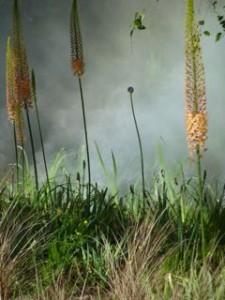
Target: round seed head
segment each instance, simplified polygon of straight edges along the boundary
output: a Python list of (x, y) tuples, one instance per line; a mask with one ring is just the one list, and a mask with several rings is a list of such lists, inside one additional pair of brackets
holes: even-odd
[(129, 88), (128, 86), (128, 92), (132, 94), (134, 92), (134, 88), (130, 86)]

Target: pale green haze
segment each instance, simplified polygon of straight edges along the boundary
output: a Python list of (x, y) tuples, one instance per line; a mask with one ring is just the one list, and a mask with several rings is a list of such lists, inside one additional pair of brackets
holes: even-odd
[[(94, 181), (103, 182), (104, 178), (93, 142), (97, 142), (107, 166), (111, 168), (111, 151), (112, 149), (118, 162), (119, 180), (120, 184), (126, 187), (140, 176), (139, 151), (131, 111), (127, 89), (130, 85), (134, 87), (134, 104), (144, 149), (146, 172), (149, 176), (157, 165), (157, 144), (161, 141), (166, 161), (170, 164), (179, 161), (187, 161), (188, 155), (186, 143), (184, 117), (184, 27), (185, 1), (175, 0), (128, 0), (80, 0), (78, 3), (86, 66), (86, 71), (82, 79), (86, 104), (90, 148)], [(83, 125), (77, 79), (73, 77), (70, 67), (69, 19), (72, 0), (23, 0), (19, 1), (24, 33), (30, 66), (36, 70), (37, 93), (47, 155), (49, 164), (61, 147), (65, 147), (69, 153), (78, 153), (84, 143)], [(225, 122), (224, 113), (225, 89), (224, 81), (225, 75), (225, 62), (224, 39), (215, 44), (214, 36), (218, 29), (215, 15), (209, 7), (208, 1), (198, 1), (196, 7), (197, 20), (205, 19), (207, 28), (213, 33), (210, 37), (202, 37), (203, 56), (205, 64), (209, 128), (206, 154), (203, 161), (203, 166), (212, 171), (210, 176), (224, 178), (225, 162), (224, 158), (225, 140)], [(5, 61), (6, 39), (12, 27), (12, 0), (0, 1), (0, 97), (1, 103), (0, 150), (1, 170), (8, 168), (8, 164), (14, 162), (14, 152), (12, 134), (12, 127), (8, 121), (5, 105)], [(145, 16), (143, 21), (146, 30), (135, 30), (132, 39), (132, 53), (131, 48), (130, 32), (136, 11), (142, 12)], [(38, 154), (39, 167), (43, 165), (39, 140), (36, 132), (36, 146)], [(70, 159), (71, 171), (75, 169), (79, 159)]]

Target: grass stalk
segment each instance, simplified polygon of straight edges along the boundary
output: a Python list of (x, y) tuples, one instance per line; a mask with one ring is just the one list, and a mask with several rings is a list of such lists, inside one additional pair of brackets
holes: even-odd
[(26, 113), (27, 120), (29, 133), (30, 137), (31, 146), (33, 161), (34, 167), (35, 179), (35, 183), (36, 189), (38, 192), (39, 186), (38, 179), (38, 175), (36, 159), (35, 152), (33, 137), (31, 126), (31, 124), (29, 114), (28, 108), (26, 103), (24, 103), (24, 106)]
[(132, 95), (134, 91), (134, 90), (131, 86), (130, 88), (129, 86), (128, 91), (130, 95), (130, 100), (132, 112), (133, 117), (137, 134), (139, 146), (140, 151), (141, 169), (142, 187), (143, 200), (145, 198), (146, 198), (145, 186), (145, 182), (144, 165), (144, 159), (142, 143), (140, 133), (139, 131), (137, 122), (135, 112), (133, 103), (133, 99)]

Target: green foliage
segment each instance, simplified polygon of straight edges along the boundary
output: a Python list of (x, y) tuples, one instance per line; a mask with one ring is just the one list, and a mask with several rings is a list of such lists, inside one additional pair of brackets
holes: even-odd
[[(225, 19), (224, 15), (225, 11), (225, 5), (221, 4), (220, 1), (214, 1), (211, 3), (213, 10), (213, 11), (216, 17), (216, 19), (218, 23), (222, 30), (222, 32), (220, 31), (217, 32), (215, 36), (215, 42), (219, 42), (222, 38), (224, 36), (225, 30)], [(211, 34), (210, 30), (206, 29), (208, 30), (204, 30), (203, 32), (205, 36), (211, 36)], [(197, 23), (201, 26), (205, 26), (205, 20), (201, 20)]]
[[(201, 226), (198, 187), (198, 180), (194, 178), (185, 178), (182, 164), (172, 170), (164, 169), (152, 178), (152, 183), (148, 191), (145, 206), (140, 196), (136, 194), (123, 195), (116, 204), (114, 197), (97, 187), (92, 187), (90, 209), (86, 199), (77, 185), (68, 176), (64, 184), (56, 184), (51, 182), (51, 195), (52, 201), (48, 200), (49, 196), (48, 185), (44, 186), (40, 189), (38, 194), (34, 193), (16, 195), (12, 197), (8, 186), (0, 195), (1, 199), (0, 216), (16, 201), (17, 204), (8, 216), (7, 222), (14, 220), (19, 225), (23, 218), (29, 220), (29, 224), (34, 224), (29, 236), (35, 236), (37, 250), (33, 251), (34, 259), (29, 259), (27, 263), (32, 272), (32, 278), (30, 273), (29, 278), (20, 275), (27, 283), (27, 287), (31, 292), (35, 286), (35, 276), (39, 278), (43, 288), (53, 284), (53, 276), (65, 276), (69, 273), (72, 278), (76, 278), (76, 292), (78, 296), (81, 291), (84, 281), (91, 286), (98, 284), (103, 288), (108, 288), (108, 282), (111, 275), (108, 268), (109, 252), (115, 260), (118, 268), (122, 270), (127, 257), (125, 244), (131, 241), (130, 230), (142, 223), (146, 216), (154, 219), (154, 233), (159, 236), (166, 223), (170, 229), (164, 244), (160, 248), (159, 255), (168, 255), (162, 266), (161, 272), (188, 272), (193, 264), (193, 257), (201, 265), (202, 259), (199, 243), (201, 236)], [(224, 188), (221, 193), (218, 187), (209, 186), (204, 180), (204, 219), (206, 231), (206, 249), (207, 257), (211, 257), (214, 268), (220, 264), (225, 246), (224, 230), (225, 226), (224, 220), (225, 212), (223, 201), (225, 195)], [(175, 292), (167, 285), (164, 292), (169, 294)], [(23, 243), (19, 242), (17, 253), (23, 248)], [(15, 295), (19, 292), (16, 284), (13, 288)], [(26, 272), (23, 265), (19, 272)], [(0, 236), (4, 230), (0, 226)], [(172, 284), (176, 285), (174, 277)]]
[(133, 27), (131, 31), (130, 32), (130, 36), (131, 38), (135, 30), (143, 30), (147, 28), (143, 25), (144, 15), (145, 14), (138, 12), (136, 12), (134, 18), (132, 25)]

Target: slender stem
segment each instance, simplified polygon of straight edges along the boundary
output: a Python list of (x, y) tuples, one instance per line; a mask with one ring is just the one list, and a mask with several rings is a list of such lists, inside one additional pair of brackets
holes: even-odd
[[(24, 194), (25, 192), (25, 161), (24, 138), (24, 133), (23, 128), (22, 119), (21, 119), (18, 125), (18, 131), (20, 142), (21, 155), (22, 155), (21, 159), (22, 161), (21, 166), (22, 172), (21, 170), (22, 176), (22, 187)], [(15, 131), (16, 129), (16, 123), (15, 125)], [(19, 154), (18, 156), (18, 162), (19, 160)], [(16, 130), (16, 134), (17, 136), (17, 132)], [(22, 118), (22, 116), (19, 117)], [(21, 111), (20, 113), (22, 113)]]
[(145, 183), (144, 166), (144, 160), (142, 144), (140, 135), (136, 118), (134, 108), (132, 94), (130, 91), (130, 99), (132, 111), (134, 121), (137, 133), (139, 145), (140, 151), (141, 167), (142, 184), (142, 188), (143, 198), (146, 198), (145, 187)]
[(85, 180), (85, 174), (86, 166), (86, 162), (87, 161), (83, 160), (83, 164), (82, 165), (83, 169), (82, 180), (82, 194), (81, 192), (82, 196), (82, 198), (84, 194)]
[(14, 139), (15, 152), (16, 160), (16, 186), (18, 186), (19, 178), (19, 167), (18, 152), (18, 146), (17, 148), (18, 144), (17, 145), (16, 129), (15, 122), (13, 122)]
[[(50, 190), (50, 184), (48, 171), (46, 158), (44, 146), (43, 137), (42, 133), (40, 120), (39, 113), (39, 112), (36, 99), (34, 100), (35, 105), (35, 109), (38, 125), (39, 133), (41, 144), (42, 151), (44, 163), (45, 170), (46, 174), (47, 181), (49, 188), (49, 192)], [(36, 98), (36, 96), (34, 97)]]
[(38, 176), (36, 160), (34, 145), (33, 137), (32, 133), (30, 120), (27, 104), (25, 103), (24, 105), (26, 113), (28, 126), (30, 137), (31, 145), (33, 160), (34, 167), (35, 177), (36, 190), (38, 191), (39, 187), (38, 180)]
[(89, 149), (88, 138), (87, 127), (86, 120), (85, 107), (83, 93), (81, 78), (78, 74), (79, 86), (81, 99), (82, 109), (83, 119), (85, 135), (86, 149), (87, 160), (88, 174), (88, 197), (90, 202), (90, 195), (91, 177), (91, 173), (90, 160)]
[(22, 140), (21, 144), (22, 152), (22, 165), (21, 163), (22, 167), (22, 180), (23, 192), (25, 192), (25, 155), (24, 150), (25, 152), (24, 147), (24, 143)]
[(203, 186), (202, 177), (201, 164), (201, 160), (200, 149), (198, 145), (197, 147), (197, 153), (196, 151), (197, 159), (197, 163), (198, 181), (199, 194), (200, 208), (200, 215), (201, 231), (202, 249), (202, 256), (204, 262), (205, 256), (205, 236), (204, 217), (204, 203)]

